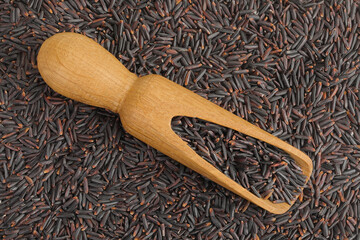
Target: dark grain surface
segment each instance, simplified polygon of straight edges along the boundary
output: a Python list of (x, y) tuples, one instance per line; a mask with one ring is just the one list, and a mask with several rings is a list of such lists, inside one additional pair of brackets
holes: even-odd
[[(359, 239), (360, 215), (360, 152), (356, 145), (360, 145), (359, 59), (360, 10), (356, 1), (258, 1), (218, 1), (210, 0), (188, 1), (76, 0), (62, 1), (48, 0), (0, 1), (0, 235), (5, 239), (298, 239)], [(96, 40), (113, 54), (131, 71), (141, 75), (156, 73), (166, 77), (270, 132), (308, 154), (314, 162), (314, 172), (303, 193), (290, 211), (282, 215), (272, 215), (202, 177), (125, 133), (117, 115), (106, 110), (92, 107), (64, 98), (47, 87), (37, 70), (36, 56), (42, 42), (53, 34), (64, 31), (72, 31), (84, 34)], [(183, 121), (183, 130), (192, 125), (191, 121)], [(220, 149), (218, 154), (224, 154), (225, 150)]]

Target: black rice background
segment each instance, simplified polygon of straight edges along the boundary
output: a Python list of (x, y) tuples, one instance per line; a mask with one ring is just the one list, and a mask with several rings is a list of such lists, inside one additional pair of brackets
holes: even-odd
[[(298, 239), (359, 239), (360, 197), (360, 153), (357, 147), (360, 143), (359, 66), (359, 36), (360, 18), (359, 5), (354, 1), (222, 1), (157, 1), (81, 0), (59, 1), (52, 0), (18, 1), (0, 0), (0, 7), (0, 199), (0, 233), (4, 239)], [(211, 182), (125, 133), (116, 114), (70, 100), (52, 91), (41, 78), (37, 69), (36, 56), (42, 42), (53, 34), (64, 31), (82, 33), (96, 40), (113, 54), (130, 70), (140, 75), (152, 73), (160, 74), (208, 99), (279, 137), (308, 154), (313, 159), (314, 169), (311, 179), (299, 199), (287, 213), (280, 215), (271, 214)]]

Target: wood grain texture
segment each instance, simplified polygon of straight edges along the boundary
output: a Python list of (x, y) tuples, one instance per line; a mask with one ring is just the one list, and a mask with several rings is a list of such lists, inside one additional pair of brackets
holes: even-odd
[(91, 39), (79, 34), (71, 33), (61, 33), (53, 36), (45, 41), (42, 45), (37, 58), (39, 70), (43, 78), (49, 86), (59, 93), (65, 96), (90, 105), (101, 107), (117, 112), (130, 89), (138, 77), (129, 71), (109, 52)]
[(171, 128), (171, 119), (176, 116), (195, 117), (227, 127), (266, 142), (287, 152), (303, 170), (304, 175), (309, 179), (313, 168), (311, 159), (302, 152), (276, 137), (194, 93), (159, 75), (150, 75), (138, 78), (135, 74), (130, 72), (112, 55), (92, 40), (79, 34), (71, 33), (61, 33), (55, 35), (44, 42), (38, 56), (39, 71), (44, 79), (51, 88), (63, 95), (84, 103), (109, 109), (120, 114), (120, 118), (125, 130), (134, 136), (158, 150), (211, 180), (259, 206), (273, 213), (280, 214), (285, 212), (292, 206), (286, 203), (275, 204), (270, 201), (259, 198), (225, 175), (201, 157), (184, 142)]

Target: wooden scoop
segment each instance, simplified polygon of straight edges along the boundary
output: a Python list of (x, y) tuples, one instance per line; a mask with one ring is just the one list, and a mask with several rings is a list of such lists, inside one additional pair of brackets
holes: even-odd
[(73, 33), (59, 33), (46, 40), (41, 47), (37, 60), (40, 73), (48, 85), (60, 94), (87, 104), (109, 109), (120, 114), (120, 119), (125, 130), (134, 136), (172, 158), (211, 180), (272, 213), (280, 214), (285, 212), (292, 206), (286, 203), (274, 203), (256, 196), (225, 175), (201, 157), (184, 142), (171, 128), (171, 121), (174, 116), (180, 116), (195, 117), (227, 127), (271, 144), (287, 152), (302, 169), (308, 180), (312, 172), (312, 162), (309, 157), (299, 150), (254, 125), (179, 85), (159, 75), (151, 75), (139, 77), (129, 71), (111, 54), (93, 40), (82, 35)]

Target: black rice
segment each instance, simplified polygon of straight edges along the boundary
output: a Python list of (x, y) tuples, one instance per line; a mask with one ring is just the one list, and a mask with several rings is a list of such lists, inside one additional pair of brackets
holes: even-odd
[[(352, 0), (334, 1), (236, 1), (202, 0), (195, 1), (75, 0), (64, 1), (46, 0), (9, 1), (3, 0), (0, 5), (0, 232), (4, 239), (246, 239), (359, 239), (360, 140), (359, 127), (360, 115), (359, 34), (360, 14), (358, 2)], [(309, 155), (313, 161), (314, 169), (312, 176), (292, 208), (286, 214), (274, 215), (250, 203), (174, 161), (124, 132), (117, 115), (106, 110), (84, 105), (59, 95), (50, 89), (41, 78), (37, 69), (36, 57), (41, 43), (54, 33), (69, 31), (81, 33), (97, 41), (114, 55), (131, 71), (139, 75), (160, 74), (202, 96), (280, 138)], [(263, 192), (254, 186), (252, 190)], [(227, 153), (220, 149), (221, 156)]]

